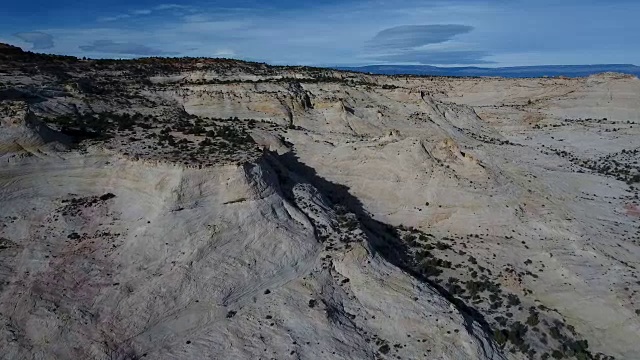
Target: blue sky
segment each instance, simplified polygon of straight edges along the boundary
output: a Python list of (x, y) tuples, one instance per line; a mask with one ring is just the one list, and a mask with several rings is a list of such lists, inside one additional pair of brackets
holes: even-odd
[(28, 1), (6, 1), (0, 13), (0, 40), (34, 51), (92, 57), (192, 56), (229, 57), (276, 64), (329, 65), (404, 64), (507, 66), (528, 65), (630, 63), (640, 65), (640, 1), (636, 0), (526, 0), (461, 0), (453, 1), (431, 0), (316, 0), (310, 3), (291, 0), (260, 1), (238, 0), (169, 2), (148, 0), (105, 0), (98, 2), (83, 0), (32, 0)]

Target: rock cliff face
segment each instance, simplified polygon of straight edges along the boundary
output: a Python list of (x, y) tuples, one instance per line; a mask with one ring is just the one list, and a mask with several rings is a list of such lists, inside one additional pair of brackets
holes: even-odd
[(4, 60), (0, 65), (0, 344), (8, 358), (169, 359), (229, 358), (326, 359), (414, 358), (457, 359), (632, 358), (638, 353), (637, 334), (640, 328), (638, 216), (640, 80), (611, 73), (583, 79), (466, 79), (374, 76), (312, 68), (286, 68), (223, 60), (197, 59), (150, 59), (131, 61), (87, 61), (0, 50)]

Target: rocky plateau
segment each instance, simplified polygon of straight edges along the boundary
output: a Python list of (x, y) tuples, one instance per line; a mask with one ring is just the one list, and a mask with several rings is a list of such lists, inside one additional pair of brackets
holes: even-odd
[(90, 60), (26, 52), (5, 44), (0, 49), (0, 359), (637, 359), (640, 353), (640, 79), (611, 72), (583, 78), (540, 78), (524, 79), (385, 76), (307, 67), (281, 67), (223, 59), (187, 58), (149, 58), (133, 60)]

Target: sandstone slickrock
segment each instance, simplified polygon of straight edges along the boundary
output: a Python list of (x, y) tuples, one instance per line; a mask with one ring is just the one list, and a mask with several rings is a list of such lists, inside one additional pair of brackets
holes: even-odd
[(610, 73), (581, 79), (535, 79), (387, 77), (302, 67), (277, 67), (226, 60), (196, 59), (84, 60), (27, 53), (11, 47), (0, 47), (0, 345), (6, 359), (274, 359), (420, 359), (634, 358), (640, 351), (638, 199), (639, 166), (640, 80)]

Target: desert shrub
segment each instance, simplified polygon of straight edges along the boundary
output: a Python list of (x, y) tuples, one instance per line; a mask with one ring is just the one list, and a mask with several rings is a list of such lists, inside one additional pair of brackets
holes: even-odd
[(527, 319), (526, 321), (527, 325), (534, 326), (538, 325), (539, 323), (538, 313), (531, 313)]
[(506, 330), (502, 330), (496, 329), (493, 334), (494, 339), (499, 346), (504, 347), (508, 339)]

